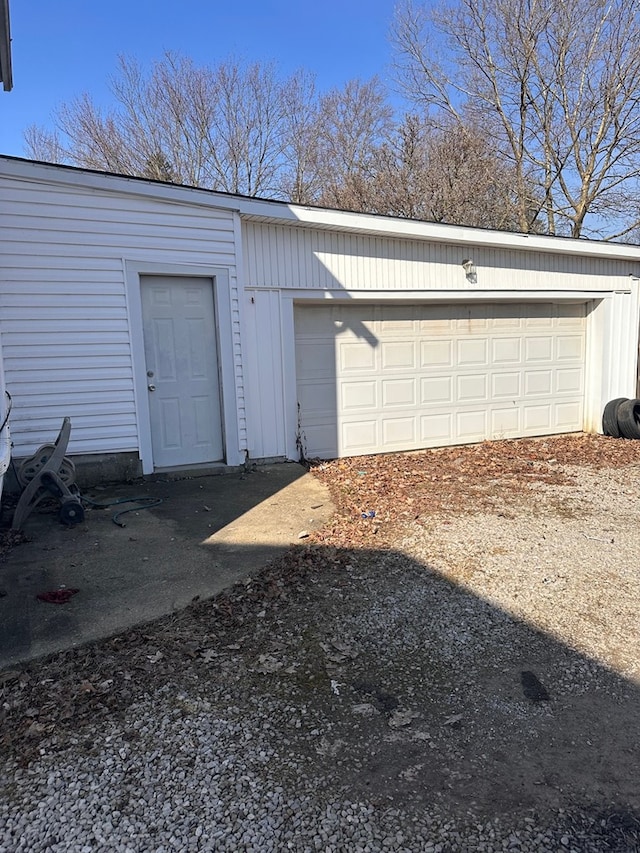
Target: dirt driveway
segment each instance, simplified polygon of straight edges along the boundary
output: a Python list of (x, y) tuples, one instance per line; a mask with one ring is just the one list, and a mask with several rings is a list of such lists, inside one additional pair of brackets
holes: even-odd
[[(637, 850), (640, 836), (640, 647), (637, 615), (640, 608), (640, 443), (591, 436), (575, 436), (338, 461), (319, 465), (314, 472), (330, 489), (338, 511), (309, 546), (295, 548), (254, 578), (177, 615), (84, 650), (65, 653), (4, 678), (0, 742), (11, 772), (0, 792), (0, 849), (7, 849), (20, 812), (31, 827), (56, 767), (82, 774), (87, 784), (106, 785), (102, 769), (110, 754), (129, 766), (107, 792), (118, 812), (109, 829), (129, 833), (130, 849), (341, 850)], [(169, 751), (171, 774), (187, 766), (188, 809), (205, 826), (180, 847), (175, 812), (138, 806), (152, 742), (154, 762)], [(121, 849), (101, 844), (94, 812), (81, 824), (77, 849)], [(211, 720), (216, 721), (219, 774), (199, 776), (201, 752), (211, 750)], [(162, 826), (169, 823), (178, 844), (144, 846), (144, 833)], [(187, 731), (190, 763), (177, 745)], [(218, 805), (211, 812), (212, 777)]]

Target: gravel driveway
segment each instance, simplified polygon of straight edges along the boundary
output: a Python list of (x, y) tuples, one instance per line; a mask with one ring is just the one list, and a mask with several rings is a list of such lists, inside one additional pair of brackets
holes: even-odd
[(573, 436), (339, 461), (317, 465), (314, 472), (330, 488), (338, 514), (308, 545), (293, 547), (283, 559), (220, 597), (96, 646), (66, 653), (0, 677), (0, 741), (4, 770), (0, 780), (0, 851), (498, 851), (631, 851), (640, 849), (639, 677), (640, 443), (593, 436)]

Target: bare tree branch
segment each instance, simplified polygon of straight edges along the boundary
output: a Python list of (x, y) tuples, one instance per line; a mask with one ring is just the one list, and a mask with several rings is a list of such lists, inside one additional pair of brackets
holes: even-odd
[[(529, 215), (529, 182), (536, 183), (548, 234), (567, 228), (573, 236), (602, 232), (602, 216), (611, 218), (612, 233), (621, 234), (633, 229), (636, 203), (613, 208), (610, 187), (611, 172), (625, 164), (624, 173), (618, 172), (613, 183), (623, 185), (629, 198), (638, 199), (640, 186), (640, 5), (623, 0), (458, 0), (435, 13), (409, 3), (397, 12), (394, 33), (402, 84), (415, 104), (428, 105), (431, 118), (443, 126), (468, 114), (489, 138), (497, 140), (496, 153), (513, 161), (520, 204), (519, 227), (524, 231), (537, 227)], [(430, 49), (438, 42), (441, 46), (440, 57)]]

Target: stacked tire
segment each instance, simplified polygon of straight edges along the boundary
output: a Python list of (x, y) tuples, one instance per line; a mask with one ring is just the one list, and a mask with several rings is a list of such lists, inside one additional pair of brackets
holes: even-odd
[(602, 423), (604, 434), (615, 438), (640, 439), (640, 399), (631, 399), (622, 397), (613, 399), (607, 403), (604, 409)]

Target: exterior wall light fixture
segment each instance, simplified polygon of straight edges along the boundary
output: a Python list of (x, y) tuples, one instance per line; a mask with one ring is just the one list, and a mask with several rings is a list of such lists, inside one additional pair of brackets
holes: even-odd
[(470, 284), (477, 284), (477, 272), (476, 267), (472, 259), (465, 259), (461, 262), (464, 269), (467, 280)]

